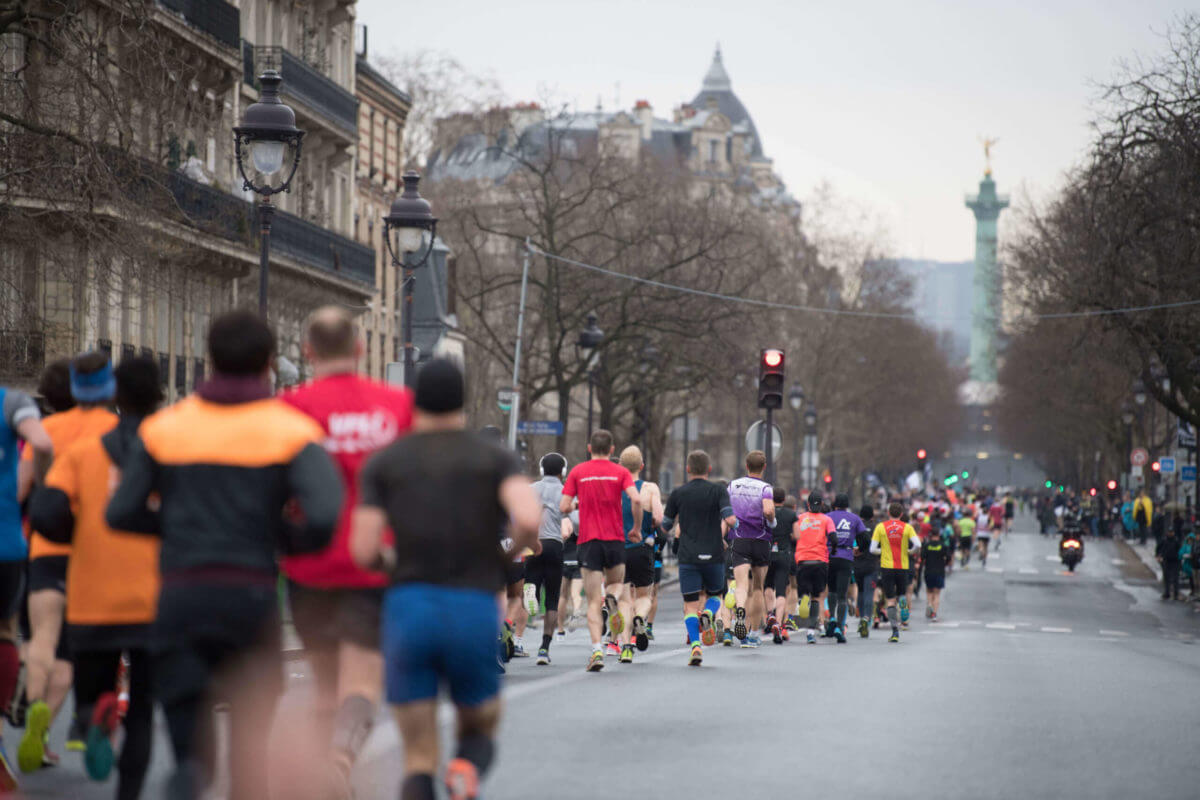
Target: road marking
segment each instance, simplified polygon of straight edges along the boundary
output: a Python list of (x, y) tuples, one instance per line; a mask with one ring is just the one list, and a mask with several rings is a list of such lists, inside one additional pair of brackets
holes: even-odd
[(1059, 560), (1059, 557), (1054, 555), (1047, 555), (1046, 558), (1047, 561), (1054, 562)]
[(959, 622), (938, 622), (939, 626), (947, 628), (958, 628), (960, 624)]
[(1109, 636), (1124, 637), (1128, 637), (1130, 634), (1127, 632), (1116, 630), (1109, 630), (1101, 629), (1099, 632), (1100, 635)]
[(1114, 565), (1122, 565), (1125, 563), (1124, 559), (1116, 558), (1112, 558), (1110, 562)]
[(1066, 627), (1054, 627), (1044, 626), (1040, 628), (1042, 632), (1051, 633), (1071, 633), (1073, 629)]
[(1002, 574), (1004, 571), (1004, 569), (999, 567), (987, 567), (986, 570), (987, 572), (995, 574)]
[(1022, 574), (1038, 574), (1038, 570), (1036, 568), (1028, 567), (1021, 567), (1018, 571)]
[(985, 627), (989, 629), (1000, 630), (1015, 630), (1016, 624), (997, 622), (992, 623), (988, 623)]
[(980, 625), (984, 624), (980, 621), (972, 620), (967, 621), (962, 621), (961, 624), (964, 625)]
[(929, 630), (928, 629), (919, 631), (919, 633), (924, 634), (930, 634), (928, 635), (939, 634), (943, 631), (935, 630)]

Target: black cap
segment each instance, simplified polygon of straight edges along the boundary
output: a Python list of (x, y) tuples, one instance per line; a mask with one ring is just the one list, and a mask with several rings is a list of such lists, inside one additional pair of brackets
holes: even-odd
[(848, 509), (849, 505), (849, 499), (847, 494), (843, 493), (837, 493), (833, 502), (833, 508), (838, 509)]
[(819, 512), (823, 502), (823, 496), (818, 492), (814, 491), (810, 493), (807, 499), (807, 505), (810, 511), (815, 512)]
[(430, 361), (421, 368), (417, 376), (415, 402), (417, 409), (436, 414), (448, 413), (462, 410), (464, 403), (464, 381), (461, 369), (455, 362), (444, 358), (438, 358)]

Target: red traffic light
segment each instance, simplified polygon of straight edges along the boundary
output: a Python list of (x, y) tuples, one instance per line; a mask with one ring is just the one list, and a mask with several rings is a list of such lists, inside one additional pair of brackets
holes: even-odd
[(1118, 485), (1116, 480), (1110, 479), (1106, 485), (1109, 491), (1114, 491), (1117, 489)]
[(927, 456), (927, 452), (924, 448), (917, 450), (917, 458), (921, 460), (925, 460)]
[(767, 349), (763, 351), (762, 357), (765, 365), (773, 368), (778, 367), (783, 363), (784, 355), (782, 351), (777, 349)]
[(1150, 466), (1151, 470), (1155, 472), (1159, 472), (1161, 468), (1161, 464), (1157, 461), (1153, 461)]
[(1091, 487), (1089, 491), (1089, 495), (1093, 497), (1097, 495), (1097, 490), (1095, 487)]
[(832, 476), (829, 474), (825, 474), (823, 479), (826, 484), (828, 484), (832, 483)]

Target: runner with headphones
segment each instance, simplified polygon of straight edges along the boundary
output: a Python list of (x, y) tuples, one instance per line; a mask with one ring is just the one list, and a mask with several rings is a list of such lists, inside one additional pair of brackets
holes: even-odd
[(554, 631), (557, 624), (564, 563), (563, 514), (560, 509), (564, 480), (567, 474), (567, 460), (560, 454), (552, 452), (541, 457), (539, 466), (541, 478), (531, 486), (543, 507), (539, 535), (542, 548), (541, 553), (525, 561), (525, 595), (526, 609), (532, 617), (539, 611), (539, 596), (544, 589), (545, 611), (542, 640), (537, 656), (537, 665), (549, 665), (551, 661), (549, 651)]

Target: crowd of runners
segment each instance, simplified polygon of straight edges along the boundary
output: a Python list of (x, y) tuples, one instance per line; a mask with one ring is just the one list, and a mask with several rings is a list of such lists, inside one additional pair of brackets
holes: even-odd
[[(162, 377), (154, 360), (131, 355), (114, 368), (104, 353), (88, 352), (47, 367), (36, 396), (0, 387), (0, 702), (20, 736), (15, 760), (0, 747), (0, 793), (16, 791), (19, 774), (55, 767), (61, 758), (50, 746), (50, 727), (65, 706), (74, 709), (65, 749), (80, 752), (88, 776), (104, 781), (116, 767), (116, 797), (139, 798), (150, 762), (156, 706), (164, 713), (174, 768), (163, 796), (188, 800), (204, 795), (225, 763), (231, 800), (268, 797), (268, 734), (284, 691), (282, 617), (287, 608), (316, 688), (304, 730), (318, 739), (323, 757), (291, 766), (312, 797), (351, 798), (351, 772), (383, 702), (391, 706), (403, 743), (402, 800), (430, 800), (439, 780), (453, 800), (475, 797), (494, 756), (501, 676), (510, 659), (536, 654), (537, 665), (550, 665), (552, 645), (576, 627), (586, 627), (591, 646), (584, 668), (598, 673), (609, 657), (628, 665), (653, 642), (666, 560), (682, 596), (687, 663), (700, 667), (706, 646), (759, 647), (764, 636), (781, 645), (801, 630), (810, 644), (825, 636), (845, 644), (849, 616), (857, 616), (860, 637), (884, 625), (897, 643), (922, 583), (928, 590), (927, 617), (936, 622), (946, 575), (999, 545), (1014, 512), (1012, 498), (943, 496), (929, 502), (886, 496), (854, 513), (846, 495), (809, 494), (801, 504), (764, 480), (764, 453), (748, 453), (745, 476), (728, 483), (710, 480), (711, 458), (700, 450), (687, 455), (687, 481), (666, 495), (643, 477), (644, 456), (635, 445), (619, 449), (608, 430), (591, 434), (587, 460), (573, 466), (559, 452), (543, 455), (535, 483), (495, 435), (467, 430), (462, 369), (443, 358), (425, 363), (409, 389), (386, 386), (356, 374), (363, 347), (357, 324), (343, 309), (325, 308), (310, 317), (303, 346), (314, 380), (279, 394), (273, 384), (274, 334), (261, 317), (238, 310), (215, 318), (207, 334), (212, 374), (193, 395), (162, 409)], [(457, 709), (457, 738), (452, 756), (441, 768), (436, 701), (444, 689)], [(540, 643), (527, 646), (531, 623), (541, 616)], [(216, 711), (227, 715), (229, 736), (217, 737)]]

